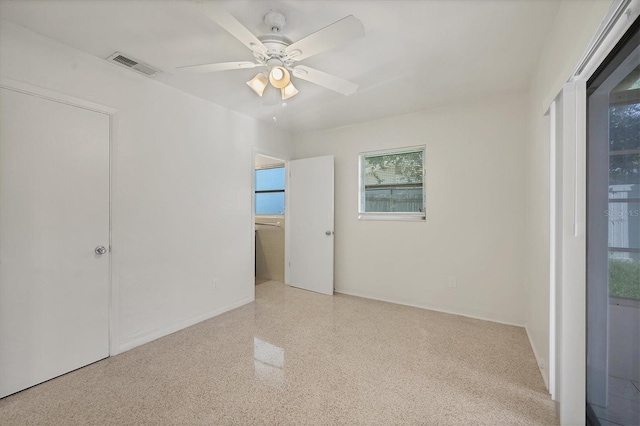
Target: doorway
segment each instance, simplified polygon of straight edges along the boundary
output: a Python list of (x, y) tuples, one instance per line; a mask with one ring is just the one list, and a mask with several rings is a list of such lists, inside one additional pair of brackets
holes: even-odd
[(255, 265), (254, 270), (256, 285), (270, 280), (285, 283), (285, 229), (286, 225), (285, 206), (286, 171), (284, 160), (257, 154), (254, 163), (254, 201)]
[[(282, 265), (283, 269), (281, 282), (302, 289), (332, 295), (334, 290), (334, 156), (325, 156), (285, 161), (272, 157), (265, 153), (254, 151), (253, 180), (253, 207), (254, 245), (255, 259), (254, 267), (256, 283), (277, 279), (268, 272), (261, 271), (261, 262), (273, 261), (276, 268)], [(258, 174), (264, 174), (267, 179), (262, 183)], [(268, 240), (273, 237), (276, 241)]]
[(587, 398), (589, 422), (626, 425), (640, 424), (640, 172), (640, 28), (637, 21), (587, 84), (588, 111), (587, 212)]

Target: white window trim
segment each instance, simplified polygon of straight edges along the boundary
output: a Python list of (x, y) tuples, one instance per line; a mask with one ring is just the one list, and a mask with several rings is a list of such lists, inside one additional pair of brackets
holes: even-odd
[(424, 212), (416, 213), (412, 213), (394, 212), (390, 213), (380, 212), (374, 213), (359, 213), (358, 218), (359, 220), (382, 221), (418, 221), (422, 222), (426, 220), (426, 215)]
[[(426, 222), (426, 145), (418, 145), (416, 146), (402, 147), (362, 152), (358, 153), (358, 220), (369, 221), (399, 221), (422, 222)], [(362, 174), (362, 163), (365, 155), (382, 155), (388, 153), (399, 154), (418, 151), (423, 151), (422, 189), (423, 195), (423, 212), (363, 212), (363, 199), (364, 182)]]

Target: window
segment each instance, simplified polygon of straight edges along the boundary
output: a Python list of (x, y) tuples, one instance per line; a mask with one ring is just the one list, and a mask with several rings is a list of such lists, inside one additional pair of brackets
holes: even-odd
[(613, 297), (640, 300), (640, 86), (640, 67), (637, 67), (630, 76), (635, 83), (629, 87), (629, 78), (625, 79), (610, 98), (609, 119), (609, 207), (606, 213), (609, 230), (608, 236), (609, 254), (609, 295)]
[(425, 220), (424, 156), (425, 152), (425, 147), (416, 147), (399, 150), (371, 152), (360, 154), (360, 172), (359, 219), (370, 220)]
[(284, 214), (285, 193), (285, 171), (284, 167), (277, 167), (273, 168), (257, 169), (255, 172), (255, 214), (260, 215), (280, 215)]

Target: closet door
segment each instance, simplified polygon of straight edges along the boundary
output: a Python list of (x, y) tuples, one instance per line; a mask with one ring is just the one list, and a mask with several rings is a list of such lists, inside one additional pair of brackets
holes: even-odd
[(8, 89), (0, 89), (0, 398), (106, 357), (109, 352), (109, 116), (104, 114)]

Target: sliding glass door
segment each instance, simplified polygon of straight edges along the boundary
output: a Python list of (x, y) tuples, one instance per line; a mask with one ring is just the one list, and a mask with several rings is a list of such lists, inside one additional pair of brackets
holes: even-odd
[(640, 425), (640, 172), (640, 34), (636, 24), (588, 83), (588, 132), (587, 235), (587, 401), (592, 417), (605, 424)]

